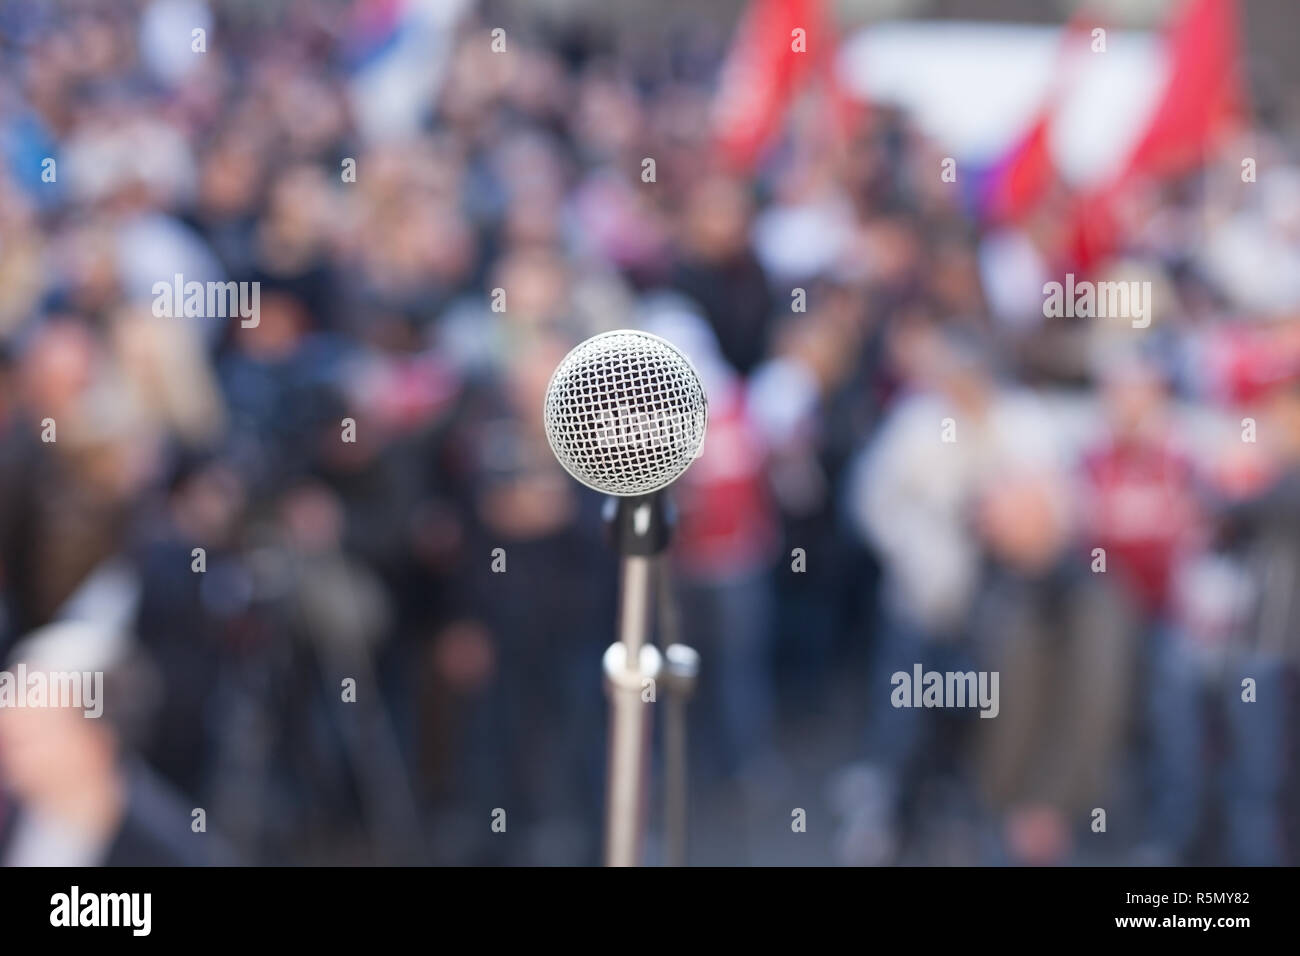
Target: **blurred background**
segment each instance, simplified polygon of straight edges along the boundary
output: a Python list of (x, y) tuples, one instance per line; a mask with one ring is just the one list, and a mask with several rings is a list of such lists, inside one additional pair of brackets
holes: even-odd
[[(706, 452), (674, 490), (681, 518), (672, 556), (681, 637), (703, 655), (702, 685), (691, 706), (693, 864), (1294, 864), (1300, 861), (1296, 726), (1300, 556), (1300, 67), (1289, 48), (1300, 14), (1285, 0), (1054, 0), (463, 1), (459, 0), (0, 0), (0, 661), (106, 673), (104, 720), (58, 710), (0, 711), (0, 863), (583, 864), (599, 862), (605, 733), (599, 659), (613, 637), (617, 564), (602, 535), (600, 497), (565, 476), (547, 449), (539, 411), (550, 372), (576, 342), (605, 329), (638, 326), (674, 340), (699, 367), (711, 400)], [(889, 674), (915, 665), (1000, 673), (1000, 714), (892, 708)], [(155, 315), (153, 284), (184, 280), (260, 282), (258, 321)], [(1044, 317), (1045, 282), (1150, 282), (1149, 320)]]

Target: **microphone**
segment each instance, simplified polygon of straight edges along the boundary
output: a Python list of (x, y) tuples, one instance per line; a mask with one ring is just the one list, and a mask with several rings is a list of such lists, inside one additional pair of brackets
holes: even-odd
[(549, 445), (562, 466), (578, 481), (599, 492), (622, 497), (647, 495), (666, 487), (681, 475), (701, 451), (707, 424), (707, 399), (697, 371), (676, 347), (658, 336), (635, 330), (619, 330), (599, 334), (580, 343), (560, 362), (548, 386), (544, 406), (544, 422)]
[(644, 833), (651, 714), (643, 693), (659, 676), (663, 658), (648, 640), (656, 590), (657, 557), (667, 545), (671, 525), (661, 492), (677, 479), (701, 453), (707, 422), (707, 399), (699, 375), (684, 354), (663, 338), (638, 330), (617, 330), (596, 335), (579, 344), (560, 362), (546, 390), (543, 413), (548, 443), (563, 468), (583, 485), (612, 496), (607, 512), (621, 555), (620, 639), (605, 652), (603, 664), (610, 700), (610, 719), (605, 838), (606, 864), (630, 867), (639, 864)]

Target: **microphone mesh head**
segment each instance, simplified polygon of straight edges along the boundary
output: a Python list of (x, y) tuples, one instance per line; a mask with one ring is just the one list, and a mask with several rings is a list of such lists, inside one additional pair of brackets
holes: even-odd
[(599, 334), (579, 344), (561, 361), (548, 386), (544, 407), (544, 422), (549, 444), (560, 463), (577, 480), (602, 493), (624, 496), (644, 495), (664, 487), (681, 475), (700, 452), (707, 424), (707, 402), (699, 377), (685, 356), (666, 340), (642, 331), (620, 330)]

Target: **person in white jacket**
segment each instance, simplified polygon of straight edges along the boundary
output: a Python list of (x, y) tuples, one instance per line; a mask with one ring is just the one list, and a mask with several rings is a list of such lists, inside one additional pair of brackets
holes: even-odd
[(999, 384), (980, 342), (959, 332), (926, 328), (904, 330), (911, 358), (911, 387), (894, 403), (877, 433), (852, 464), (844, 503), (850, 523), (879, 557), (883, 570), (882, 618), (868, 680), (868, 773), (858, 782), (872, 792), (861, 801), (880, 811), (871, 825), (873, 852), (855, 857), (855, 862), (887, 862), (897, 854), (896, 819), (903, 784), (915, 767), (932, 716), (894, 705), (890, 675), (912, 672), (915, 664), (938, 672), (975, 670), (968, 632), (984, 564), (986, 537), (991, 534), (1027, 534), (1005, 520), (1007, 492), (1032, 487), (1054, 530), (1025, 546), (1058, 549), (1069, 524), (1069, 502), (1064, 455), (1056, 429), (1032, 393)]

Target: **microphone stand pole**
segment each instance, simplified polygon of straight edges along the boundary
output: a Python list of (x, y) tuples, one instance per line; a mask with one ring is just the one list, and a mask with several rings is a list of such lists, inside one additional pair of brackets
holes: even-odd
[(664, 731), (665, 745), (664, 775), (665, 779), (665, 829), (666, 841), (665, 862), (670, 867), (686, 866), (688, 833), (688, 798), (687, 705), (694, 692), (699, 672), (699, 654), (693, 649), (678, 642), (665, 647), (664, 656), (663, 682), (667, 691)]
[(645, 835), (653, 695), (644, 693), (659, 677), (661, 657), (650, 639), (656, 593), (657, 556), (665, 550), (671, 533), (671, 518), (662, 495), (653, 494), (634, 497), (611, 497), (606, 501), (605, 518), (621, 557), (621, 587), (619, 617), (619, 640), (606, 651), (603, 661), (610, 712), (605, 841), (605, 861), (608, 866), (639, 866)]
[(687, 861), (688, 823), (688, 782), (687, 707), (697, 685), (700, 662), (698, 653), (692, 648), (681, 643), (680, 615), (673, 597), (666, 555), (660, 555), (658, 630), (663, 651), (662, 684), (666, 691), (664, 714), (664, 799), (665, 865), (672, 867), (686, 866)]

